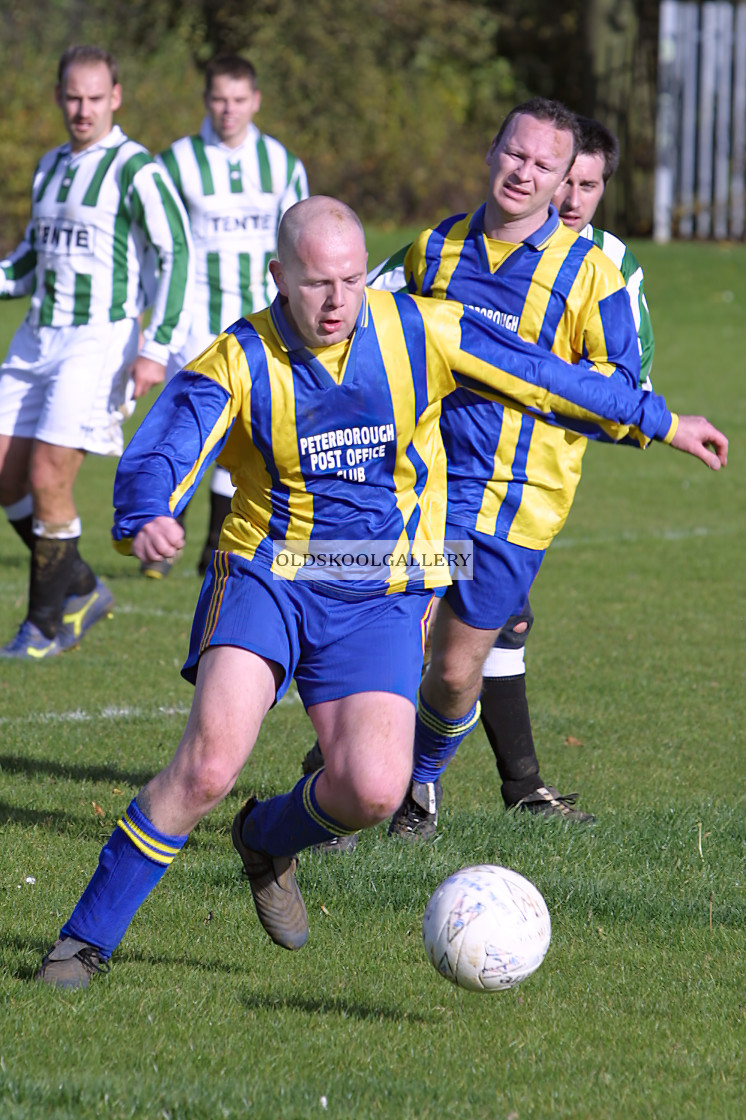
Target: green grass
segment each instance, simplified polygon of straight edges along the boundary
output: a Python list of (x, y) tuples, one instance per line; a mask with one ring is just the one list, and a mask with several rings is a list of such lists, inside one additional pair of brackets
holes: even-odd
[[(78, 486), (86, 554), (116, 594), (116, 617), (94, 628), (79, 650), (47, 664), (0, 667), (0, 864), (2, 871), (0, 1115), (9, 1120), (159, 1120), (355, 1118), (361, 1120), (605, 1118), (609, 1120), (741, 1120), (743, 1100), (746, 813), (743, 794), (744, 679), (743, 498), (745, 416), (741, 342), (746, 304), (746, 248), (639, 244), (658, 343), (653, 379), (675, 408), (705, 413), (731, 436), (730, 464), (719, 476), (659, 445), (644, 453), (591, 446), (575, 509), (543, 567), (532, 598), (537, 619), (528, 654), (535, 733), (544, 776), (599, 815), (593, 830), (507, 817), (501, 810), (494, 764), (480, 729), (467, 740), (446, 777), (441, 834), (432, 847), (410, 847), (388, 840), (383, 827), (363, 835), (354, 857), (303, 857), (299, 875), (312, 926), (309, 944), (297, 955), (274, 948), (261, 931), (228, 836), (232, 816), (250, 790), (265, 795), (289, 787), (312, 735), (297, 697), (289, 696), (268, 716), (256, 749), (233, 794), (195, 831), (182, 855), (135, 919), (108, 976), (83, 993), (57, 993), (29, 982), (40, 958), (89, 878), (101, 845), (134, 792), (170, 757), (183, 725), (192, 690), (178, 677), (199, 582), (194, 572), (206, 515), (203, 494), (195, 500), (185, 558), (162, 585), (146, 581), (107, 541), (114, 462), (88, 459)], [(472, 862), (503, 862), (537, 882), (553, 916), (553, 943), (539, 971), (514, 991), (482, 996), (451, 988), (427, 963), (420, 942), (421, 917), (430, 892), (450, 871)], [(0, 634), (5, 641), (24, 614), (27, 573), (25, 550), (6, 526), (0, 525)], [(0, 328), (9, 332), (20, 308), (4, 307)], [(379, 256), (402, 240), (392, 232), (376, 246)]]

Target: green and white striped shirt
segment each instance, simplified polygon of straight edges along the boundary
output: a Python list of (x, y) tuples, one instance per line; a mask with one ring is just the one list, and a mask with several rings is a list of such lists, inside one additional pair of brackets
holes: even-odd
[(197, 352), (222, 330), (240, 318), (269, 305), (276, 292), (267, 264), (276, 251), (277, 228), (284, 213), (294, 203), (309, 196), (304, 165), (273, 137), (263, 134), (251, 123), (245, 141), (233, 149), (222, 143), (206, 117), (199, 135), (183, 137), (157, 157), (172, 179), (188, 213), (195, 250), (196, 287), (191, 334)]
[(641, 389), (652, 389), (651, 373), (654, 353), (654, 339), (650, 315), (644, 289), (644, 273), (638, 261), (626, 244), (610, 232), (599, 229), (589, 224), (581, 230), (579, 235), (593, 241), (613, 262), (622, 274), (629, 296), (638, 337), (641, 364), (640, 379)]
[(169, 352), (182, 345), (189, 324), (185, 306), (190, 290), (190, 237), (183, 207), (150, 153), (116, 127), (97, 144), (74, 154), (68, 142), (42, 156), (33, 179), (31, 218), (21, 245), (0, 265), (0, 297), (32, 296), (27, 319), (34, 328), (108, 323), (137, 317), (148, 305), (153, 309), (141, 353), (165, 366)]

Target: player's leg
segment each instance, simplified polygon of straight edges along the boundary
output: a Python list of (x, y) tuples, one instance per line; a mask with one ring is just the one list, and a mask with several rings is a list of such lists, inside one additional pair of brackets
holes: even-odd
[[(22, 324), (14, 337), (10, 350), (0, 370), (0, 500), (10, 523), (31, 552), (31, 573), (33, 577), (33, 555), (36, 539), (33, 532), (33, 501), (29, 479), (36, 427), (43, 410), (47, 388), (47, 379), (43, 371), (35, 369), (42, 350), (39, 341), (26, 325)], [(41, 658), (62, 652), (54, 629), (49, 633), (43, 632), (33, 620), (26, 618), (13, 639), (0, 649), (0, 658)]]
[(331, 836), (349, 834), (375, 825), (386, 819), (400, 803), (411, 772), (414, 707), (410, 699), (384, 692), (369, 691), (314, 705), (307, 710), (323, 748), (324, 766), (301, 779), (289, 794), (273, 798), (257, 807), (247, 816), (242, 836), (249, 846), (278, 855), (292, 855)]
[[(377, 824), (388, 816), (401, 799), (411, 772), (415, 696), (431, 604), (431, 596), (413, 593), (349, 603), (319, 595), (301, 585), (290, 592), (301, 614), (304, 651), (294, 672), (299, 692), (317, 732), (326, 765), (304, 776), (289, 793), (259, 803), (249, 801), (234, 824), (234, 842), (252, 879), (250, 857), (262, 852), (292, 861), (298, 850)], [(287, 948), (299, 948), (307, 937), (307, 925), (288, 918), (282, 912), (283, 895), (275, 889), (273, 899), (253, 892), (260, 920), (273, 940)]]
[(576, 823), (588, 824), (594, 822), (594, 816), (574, 807), (577, 794), (562, 794), (542, 778), (534, 744), (526, 686), (525, 645), (533, 623), (533, 613), (528, 602), (524, 609), (510, 618), (500, 632), (484, 663), (481, 699), (481, 720), (494, 754), (502, 784), (501, 791), (506, 808), (559, 818)]
[(523, 602), (540, 564), (543, 554), (476, 531), (448, 525), (448, 539), (463, 540), (474, 556), (472, 573), (462, 572), (445, 593), (433, 630), (431, 659), (421, 684), (416, 723), (414, 765), (411, 788), (391, 824), (391, 833), (408, 838), (430, 838), (434, 836), (442, 790), (440, 779), (446, 767), (465, 737), (477, 723), (482, 679), (482, 665), (499, 631), (517, 602)]
[[(67, 447), (59, 447), (43, 442), (35, 442), (30, 465), (30, 481), (34, 507), (33, 536), (27, 619), (50, 640), (55, 640), (62, 625), (63, 604), (73, 589), (73, 584), (84, 563), (78, 552), (81, 527), (73, 496), (74, 484), (85, 456), (82, 451)], [(95, 587), (95, 575), (85, 564), (86, 584), (80, 588), (80, 594), (89, 594)]]
[(442, 799), (441, 776), (462, 742), (479, 720), (479, 697), (481, 686), (481, 665), (498, 631), (476, 629), (461, 621), (450, 606), (446, 597), (440, 604), (433, 630), (430, 661), (421, 682), (416, 715), (414, 763), (411, 781), (405, 797), (391, 820), (390, 834), (409, 839), (431, 839), (435, 834), (439, 807)]
[[(124, 320), (95, 327), (68, 328), (59, 341), (54, 391), (47, 405), (47, 415), (40, 420), (37, 438), (89, 454), (118, 457), (123, 449), (122, 424), (134, 413), (130, 368), (137, 351), (139, 328), (136, 320)], [(78, 551), (64, 603), (59, 639), (64, 649), (70, 648), (97, 622), (112, 615), (114, 598), (110, 590), (95, 574)]]
[(10, 525), (30, 551), (33, 544), (32, 524), (33, 520), (33, 501), (29, 489), (29, 465), (33, 443), (33, 439), (0, 434), (0, 503)]
[(60, 986), (83, 987), (119, 945), (134, 915), (184, 845), (192, 828), (228, 794), (253, 747), (261, 722), (274, 701), (282, 671), (279, 666), (251, 652), (229, 645), (208, 649), (200, 658), (193, 701), (184, 735), (171, 762), (132, 801), (100, 854), (98, 867), (72, 913), (61, 929), (59, 940), (45, 957), (37, 979)]
[[(333, 836), (314, 845), (314, 849), (321, 854), (339, 854), (354, 851), (357, 845), (358, 833), (342, 834)], [(430, 660), (434, 625), (438, 609), (444, 589), (440, 589), (432, 601), (426, 634), (426, 638), (422, 662), (421, 674), (424, 675)], [(324, 759), (318, 738), (302, 760), (301, 771), (304, 776), (312, 773), (324, 766)], [(422, 806), (414, 809), (410, 808), (410, 812), (422, 813)], [(440, 787), (438, 782), (437, 788), (439, 792)]]
[[(58, 636), (61, 619), (61, 606), (66, 594), (76, 590), (81, 578), (92, 575), (78, 556), (75, 547), (61, 541), (77, 536), (74, 507), (66, 499), (58, 516), (56, 505), (60, 493), (72, 489), (70, 480), (77, 473), (79, 452), (75, 450), (48, 448), (35, 439), (52, 391), (49, 364), (39, 360), (40, 343), (33, 335), (29, 340), (22, 329), (17, 332), (0, 378), (0, 498), (11, 523), (30, 551), (29, 610), (15, 638), (0, 651), (2, 657), (38, 659), (60, 653), (63, 647)], [(44, 491), (39, 505), (34, 489), (37, 478), (41, 479)], [(52, 456), (47, 469), (43, 470), (43, 460), (48, 455)], [(61, 597), (57, 603), (58, 586)]]
[(498, 634), (482, 668), (483, 680), (481, 696), (481, 720), (494, 754), (502, 785), (501, 790), (505, 806), (512, 807), (541, 784), (539, 764), (534, 745), (525, 682), (525, 646), (535, 616), (527, 602), (525, 608), (510, 617)]

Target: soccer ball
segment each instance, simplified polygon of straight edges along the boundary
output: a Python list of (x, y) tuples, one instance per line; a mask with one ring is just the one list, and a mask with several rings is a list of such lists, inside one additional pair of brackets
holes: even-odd
[(478, 865), (461, 869), (444, 880), (431, 896), (424, 914), (422, 934), (426, 952), (435, 969), (449, 981), (463, 988), (476, 991), (496, 991), (513, 987), (536, 970), (546, 955), (551, 937), (551, 921), (544, 899), (533, 884), (515, 871), (495, 865)]

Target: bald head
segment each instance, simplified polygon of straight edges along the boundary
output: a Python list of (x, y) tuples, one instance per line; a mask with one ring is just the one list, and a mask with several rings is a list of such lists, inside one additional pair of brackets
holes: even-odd
[(339, 200), (325, 196), (315, 196), (295, 204), (285, 214), (278, 230), (278, 257), (270, 263), (270, 269), (284, 305), (285, 314), (298, 335), (309, 347), (316, 348), (342, 341), (352, 333), (362, 301), (366, 278), (367, 256), (363, 226), (355, 212)]
[(298, 202), (289, 209), (282, 218), (278, 232), (277, 254), (281, 263), (285, 265), (302, 250), (306, 243), (319, 237), (334, 240), (350, 238), (365, 241), (363, 226), (357, 214), (346, 204), (332, 197), (318, 195)]

